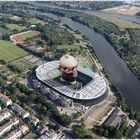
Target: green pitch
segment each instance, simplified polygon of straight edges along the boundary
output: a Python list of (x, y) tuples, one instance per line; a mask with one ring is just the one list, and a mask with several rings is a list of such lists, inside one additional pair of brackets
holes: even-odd
[(1, 40), (0, 41), (0, 60), (5, 60), (3, 61), (9, 62), (19, 58), (23, 57), (28, 54), (28, 53), (23, 50), (20, 48), (19, 48), (10, 42), (9, 41)]
[(14, 30), (21, 31), (27, 28), (24, 26), (20, 26), (16, 24), (8, 24), (6, 25), (10, 30)]
[(28, 32), (19, 36), (21, 40), (25, 41), (27, 38), (32, 38), (36, 36), (36, 35), (35, 31), (30, 31), (32, 32)]
[(43, 24), (45, 22), (43, 21), (35, 18), (31, 18), (26, 21), (32, 24)]

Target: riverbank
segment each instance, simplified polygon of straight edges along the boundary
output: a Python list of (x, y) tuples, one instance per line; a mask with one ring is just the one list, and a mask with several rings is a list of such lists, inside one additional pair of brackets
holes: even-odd
[[(38, 11), (49, 12), (55, 14), (59, 16), (64, 16), (70, 18), (75, 21), (85, 25), (93, 29), (97, 32), (103, 35), (116, 50), (120, 56), (135, 74), (139, 80), (140, 78), (140, 59), (139, 54), (135, 53), (140, 51), (139, 50), (139, 49), (137, 41), (140, 41), (139, 37), (137, 35), (139, 31), (140, 34), (140, 29), (137, 29), (137, 31), (134, 29), (129, 30), (129, 28), (123, 29), (123, 30), (118, 26), (108, 21), (93, 15), (88, 15), (84, 13), (80, 12), (72, 11), (70, 13), (69, 9), (67, 12), (65, 9), (65, 12), (62, 10), (55, 9), (53, 12), (52, 9), (37, 8)], [(134, 32), (133, 33), (133, 38), (135, 39), (131, 39), (130, 35), (130, 31)], [(132, 51), (132, 47), (134, 47), (137, 49), (133, 49)], [(57, 12), (58, 11), (60, 12)], [(134, 56), (136, 57), (133, 57)]]
[[(62, 17), (49, 13), (40, 12), (34, 11), (34, 15), (35, 14), (41, 15), (39, 14), (45, 15), (56, 20), (61, 20), (62, 23), (65, 24), (74, 30), (77, 30), (87, 37), (91, 43), (99, 59), (103, 66), (106, 73), (111, 81), (112, 82), (121, 90), (124, 96), (129, 107), (133, 107), (136, 110), (140, 110), (139, 105), (139, 95), (137, 91), (140, 91), (140, 84), (136, 77), (135, 76), (130, 70), (124, 62), (118, 55), (115, 51), (113, 47), (105, 40), (103, 36), (99, 35), (99, 34), (94, 32), (94, 30), (88, 28), (88, 27), (78, 23), (79, 22), (75, 22), (68, 18)], [(133, 96), (133, 101), (132, 99)]]
[(121, 14), (130, 16), (134, 15), (139, 12), (140, 12), (140, 7), (128, 5), (120, 5), (122, 6), (112, 7), (114, 8), (109, 8), (102, 10), (104, 12), (116, 14), (117, 12), (117, 14)]

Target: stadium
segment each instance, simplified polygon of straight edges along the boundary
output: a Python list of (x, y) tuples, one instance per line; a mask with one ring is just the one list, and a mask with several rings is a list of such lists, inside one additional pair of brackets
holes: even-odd
[(37, 79), (42, 83), (51, 89), (55, 95), (56, 94), (58, 97), (60, 94), (61, 98), (63, 96), (76, 102), (89, 105), (98, 103), (102, 101), (107, 97), (108, 91), (107, 84), (104, 78), (98, 74), (91, 71), (88, 71), (78, 65), (77, 68), (77, 75), (78, 75), (76, 79), (77, 83), (75, 84), (71, 84), (67, 82), (60, 81), (61, 73), (59, 69), (59, 65), (60, 61), (50, 61), (52, 62), (48, 62), (40, 66), (35, 70)]

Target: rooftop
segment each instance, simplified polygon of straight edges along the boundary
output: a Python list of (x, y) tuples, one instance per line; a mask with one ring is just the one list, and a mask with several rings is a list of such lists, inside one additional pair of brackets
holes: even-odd
[[(99, 74), (88, 71), (79, 67), (78, 68), (79, 73), (81, 73), (86, 76), (91, 78), (91, 81), (88, 82), (87, 85), (86, 85), (78, 90), (74, 90), (65, 84), (63, 84), (54, 79), (55, 75), (57, 75), (57, 73), (56, 72), (59, 66), (59, 61), (54, 61), (43, 64), (36, 69), (36, 75), (38, 79), (53, 89), (60, 93), (65, 95), (66, 96), (74, 99), (87, 100), (91, 99), (95, 99), (105, 94), (107, 90), (107, 86), (106, 82), (103, 77), (102, 78)], [(81, 78), (82, 83), (84, 80), (84, 76), (82, 80)], [(54, 72), (53, 74), (51, 73)]]

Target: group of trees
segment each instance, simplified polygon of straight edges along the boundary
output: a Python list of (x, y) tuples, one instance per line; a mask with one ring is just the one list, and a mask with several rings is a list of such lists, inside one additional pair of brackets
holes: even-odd
[(93, 132), (95, 132), (99, 135), (104, 136), (108, 138), (128, 138), (129, 134), (130, 130), (131, 132), (131, 128), (132, 127), (128, 126), (128, 122), (127, 121), (123, 121), (125, 122), (121, 122), (123, 123), (118, 127), (105, 126), (105, 125), (100, 126), (96, 126), (93, 128)]
[(73, 138), (84, 139), (89, 139), (94, 138), (89, 134), (88, 134), (87, 130), (85, 130), (84, 126), (80, 125), (82, 126), (76, 126), (78, 125), (74, 126), (73, 127), (73, 132), (72, 130)]
[(74, 37), (71, 33), (66, 30), (68, 29), (63, 28), (58, 25), (58, 23), (52, 22), (46, 26), (41, 26), (43, 25), (38, 26), (38, 28), (37, 29), (42, 32), (41, 37), (45, 39), (47, 42), (49, 46), (64, 44), (72, 44), (75, 38)]
[(2, 89), (2, 92), (6, 94), (6, 95), (11, 97), (12, 100), (20, 105), (26, 110), (30, 112), (32, 112), (34, 108), (32, 107), (32, 103), (38, 104), (35, 109), (38, 113), (40, 118), (42, 119), (46, 117), (50, 117), (52, 120), (52, 118), (56, 121), (62, 125), (67, 127), (68, 126), (72, 123), (73, 120), (74, 119), (66, 114), (63, 114), (61, 115), (58, 110), (56, 106), (50, 102), (48, 102), (47, 97), (44, 95), (40, 95), (40, 93), (38, 91), (30, 89), (23, 84), (19, 83), (15, 83), (15, 84), (12, 83)]
[(63, 2), (62, 1), (61, 6), (59, 2), (54, 2), (55, 4), (66, 8), (68, 9), (72, 8), (73, 9), (88, 10), (90, 9), (91, 10), (100, 10), (113, 7), (118, 6), (119, 6), (123, 3), (119, 2), (105, 1), (106, 2), (102, 1), (93, 1), (95, 2), (91, 1), (93, 2), (89, 1), (81, 2), (76, 1), (74, 4), (74, 6), (70, 3), (72, 2)]
[(15, 73), (19, 73), (19, 74), (23, 71), (16, 65), (12, 64), (8, 64), (7, 67), (12, 71)]
[(5, 79), (2, 77), (0, 77), (0, 86), (5, 86), (7, 82), (6, 79)]
[(134, 109), (132, 107), (129, 112), (130, 112), (129, 115), (130, 120), (131, 119), (135, 119), (139, 121), (140, 121), (140, 112), (132, 110)]

